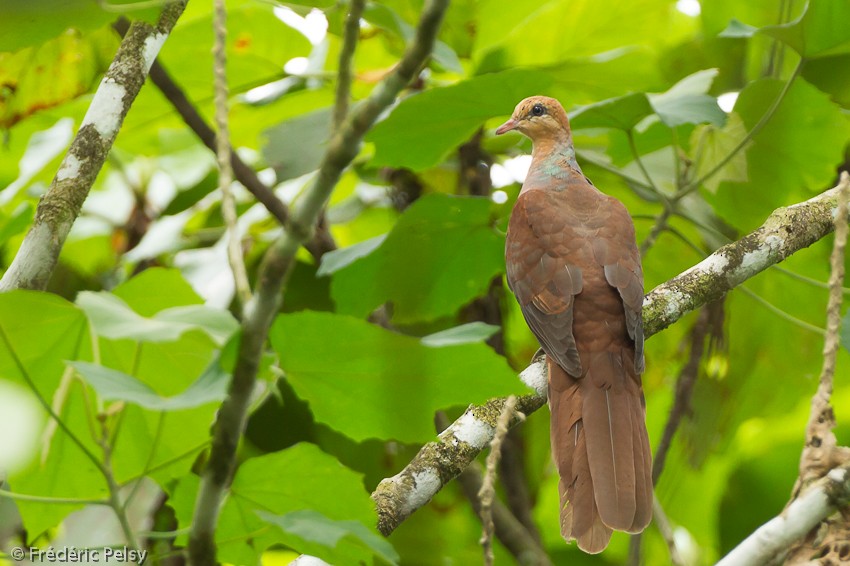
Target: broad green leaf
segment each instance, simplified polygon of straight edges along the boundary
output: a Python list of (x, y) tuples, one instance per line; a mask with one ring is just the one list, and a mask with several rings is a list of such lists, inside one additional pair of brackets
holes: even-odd
[(721, 32), (720, 37), (749, 38), (756, 34), (763, 34), (779, 40), (793, 49), (802, 57), (813, 58), (850, 53), (850, 31), (844, 23), (850, 19), (850, 3), (843, 0), (831, 1), (812, 0), (806, 4), (805, 10), (799, 18), (786, 24), (765, 26), (760, 28), (745, 24), (735, 19), (731, 21), (726, 29)]
[(504, 270), (504, 239), (491, 225), (489, 199), (474, 197), (455, 197), (435, 194), (421, 198), (404, 213), (381, 246), (371, 253), (334, 273), (331, 290), (339, 312), (363, 317), (385, 302), (393, 302), (393, 320), (399, 323), (433, 319), (453, 314), (461, 307), (488, 290), (491, 279)]
[[(773, 116), (755, 137), (746, 154), (749, 183), (745, 185), (725, 183), (721, 185), (714, 200), (715, 208), (721, 216), (741, 228), (756, 226), (771, 210), (808, 198), (812, 191), (823, 190), (834, 178), (836, 166), (843, 161), (843, 150), (850, 136), (847, 119), (829, 98), (798, 77)], [(784, 82), (770, 79), (762, 79), (747, 86), (741, 93), (734, 109), (741, 117), (748, 130), (752, 130), (782, 90)], [(757, 197), (752, 191), (758, 189)]]
[[(100, 454), (89, 433), (87, 412), (82, 394), (76, 388), (60, 389), (65, 359), (81, 359), (89, 355), (86, 341), (87, 327), (85, 316), (79, 308), (55, 295), (40, 292), (18, 290), (0, 294), (0, 379), (8, 379), (21, 383), (56, 411), (93, 454)], [(64, 430), (48, 422), (48, 427), (54, 427), (52, 434), (43, 436), (38, 445), (33, 447), (33, 461), (19, 473), (9, 479), (12, 489), (20, 493), (51, 497), (94, 498), (103, 496), (106, 485), (97, 467), (67, 435)], [(57, 505), (19, 501), (17, 505), (27, 529), (34, 536), (56, 525), (65, 516), (81, 506), (77, 505)]]
[(332, 314), (305, 312), (279, 316), (270, 333), (271, 343), (280, 356), (280, 365), (299, 397), (308, 401), (316, 419), (358, 441), (370, 438), (395, 439), (405, 442), (425, 442), (433, 437), (433, 415), (436, 410), (483, 401), (492, 396), (518, 392), (523, 388), (504, 359), (483, 343), (432, 347), (413, 337), (403, 336), (356, 319)]
[(117, 297), (121, 299), (134, 311), (144, 317), (150, 317), (165, 309), (189, 305), (200, 305), (204, 302), (191, 287), (177, 269), (149, 268), (117, 286), (112, 292)]
[(269, 128), (265, 133), (266, 141), (263, 151), (266, 162), (274, 168), (279, 182), (295, 178), (317, 169), (324, 154), (331, 129), (331, 108), (327, 108), (296, 117)]
[(256, 512), (261, 519), (279, 528), (285, 534), (284, 544), (304, 554), (317, 557), (330, 563), (341, 563), (368, 562), (374, 558), (380, 563), (396, 564), (398, 556), (390, 543), (357, 521), (334, 521), (317, 512), (310, 510), (300, 510), (281, 515), (276, 515), (262, 511)]
[(733, 155), (732, 153), (744, 139), (746, 135), (746, 129), (738, 113), (731, 113), (725, 126), (719, 128), (713, 125), (703, 125), (696, 128), (691, 135), (690, 145), (693, 151), (692, 160), (694, 164), (694, 178), (703, 178), (708, 172), (712, 171), (731, 155), (731, 159), (702, 184), (714, 194), (722, 181), (728, 181), (744, 183), (748, 180), (747, 169), (746, 150), (749, 144)]
[(548, 94), (560, 99), (565, 108), (569, 109), (575, 105), (586, 104), (635, 92), (651, 91), (657, 89), (662, 82), (654, 52), (646, 47), (634, 46), (595, 55), (567, 60), (554, 68), (548, 68), (544, 70), (552, 79), (551, 92), (540, 92), (536, 94)]
[[(274, 16), (272, 3), (252, 2), (228, 2), (227, 78), (231, 91), (238, 92), (284, 77), (283, 64), (291, 58), (309, 55), (311, 46), (307, 38)], [(178, 22), (160, 54), (160, 62), (173, 76), (178, 77), (180, 84), (191, 100), (211, 99), (213, 92), (213, 62), (211, 48), (213, 34), (212, 15), (209, 5), (200, 7), (200, 13), (193, 12), (197, 7), (190, 2), (186, 13)]]
[(480, 322), (474, 322), (458, 326), (423, 337), (421, 341), (423, 344), (434, 347), (441, 347), (450, 345), (481, 342), (488, 339), (499, 331), (501, 327)]
[(516, 3), (511, 7), (498, 0), (489, 0), (479, 5), (480, 27), (477, 31), (475, 59), (478, 65), (478, 72), (489, 72), (513, 67), (553, 65), (570, 59), (594, 55), (632, 44), (649, 43), (648, 38), (662, 39), (670, 13), (669, 3), (658, 0), (640, 0), (611, 3), (588, 0), (565, 2), (557, 0)]
[(573, 113), (570, 120), (573, 129), (598, 128), (613, 128), (627, 131), (633, 128), (643, 119), (653, 113), (653, 109), (646, 94), (642, 93), (635, 93), (602, 101), (582, 107)]
[(207, 333), (221, 345), (237, 330), (238, 324), (228, 312), (200, 305), (192, 305), (162, 310), (149, 318), (139, 315), (117, 296), (104, 292), (96, 293), (85, 291), (78, 295), (77, 304), (85, 311), (98, 335), (114, 340), (123, 339), (130, 339), (148, 342), (172, 342), (189, 330), (198, 329)]
[(378, 123), (366, 136), (366, 140), (374, 143), (376, 152), (372, 161), (375, 166), (405, 167), (418, 171), (434, 166), (450, 152), (469, 139), (476, 130), (488, 119), (502, 115), (509, 115), (520, 99), (543, 92), (552, 82), (548, 75), (539, 71), (517, 69), (475, 77), (446, 87), (431, 89), (404, 99), (385, 120)]
[[(108, 27), (85, 36), (73, 29), (38, 46), (28, 47), (15, 53), (0, 53), (0, 127), (8, 128), (37, 111), (56, 106), (84, 94), (97, 85), (100, 75), (105, 71), (117, 48), (117, 41), (112, 30)], [(4, 15), (4, 29), (7, 22)]]
[[(34, 0), (23, 2), (19, 0), (0, 0), (0, 12), (3, 16), (3, 31), (0, 35), (0, 52), (12, 52), (31, 46), (42, 45), (71, 28), (85, 33), (109, 24), (116, 18), (115, 12), (105, 10), (95, 2), (81, 2), (65, 0)], [(110, 4), (119, 6), (124, 10), (126, 15), (134, 17), (140, 15), (150, 16), (151, 12), (159, 13), (158, 7), (152, 11), (146, 10), (142, 12), (134, 10), (133, 4), (137, 4), (136, 0), (109, 0)]]
[(49, 401), (57, 388), (64, 369), (63, 360), (76, 358), (80, 353), (87, 327), (84, 313), (74, 305), (55, 295), (32, 291), (17, 290), (0, 294), (0, 377), (25, 382), (19, 363), (37, 388), (41, 396)]
[[(401, 18), (391, 7), (377, 3), (367, 4), (362, 17), (370, 23), (398, 35), (406, 44), (410, 44), (415, 38), (415, 29)], [(459, 74), (463, 74), (463, 68), (457, 55), (451, 47), (438, 39), (434, 45), (432, 56), (439, 65), (452, 72)]]
[(787, 44), (803, 57), (810, 58), (831, 55), (850, 53), (850, 31), (845, 23), (850, 20), (850, 4), (845, 0), (812, 0), (807, 3), (804, 13), (796, 20), (787, 24), (775, 26), (768, 26), (759, 30), (764, 34), (774, 37)]
[[(229, 496), (222, 510), (216, 535), (220, 561), (236, 564), (257, 563), (263, 550), (273, 544), (286, 543), (287, 539), (283, 533), (270, 525), (258, 515), (258, 511), (279, 515), (308, 510), (320, 514), (333, 521), (355, 521), (370, 527), (376, 523), (374, 505), (363, 486), (361, 475), (350, 470), (312, 444), (300, 443), (284, 450), (248, 459), (238, 468), (231, 486)], [(170, 501), (181, 527), (191, 523), (198, 483), (196, 476), (189, 476), (180, 482)]]
[(317, 276), (323, 276), (335, 273), (337, 271), (344, 268), (359, 259), (370, 254), (382, 245), (388, 235), (384, 234), (349, 246), (328, 252), (322, 256), (321, 264), (316, 273)]
[(649, 101), (656, 113), (667, 126), (674, 127), (684, 124), (693, 124), (710, 123), (720, 127), (726, 122), (726, 115), (719, 107), (715, 98), (707, 94), (715, 77), (719, 74), (717, 69), (707, 69), (688, 76), (677, 83), (666, 92), (659, 94), (648, 94)]
[(820, 90), (830, 95), (834, 101), (846, 109), (850, 108), (850, 53), (827, 57), (822, 57), (807, 61), (801, 72), (802, 77)]
[[(12, 489), (23, 494), (47, 497), (85, 499), (108, 499), (107, 484), (98, 466), (84, 454), (77, 443), (73, 442), (62, 427), (55, 427), (52, 435), (39, 443), (32, 463), (20, 473), (8, 479)], [(86, 406), (87, 400), (79, 387), (71, 387), (58, 412), (63, 422), (76, 436), (96, 459), (101, 460), (104, 454), (92, 437), (89, 418), (92, 407)], [(59, 505), (52, 503), (17, 501), (16, 503), (28, 533), (34, 538), (59, 524), (68, 514), (81, 508), (78, 504)], [(56, 402), (52, 394), (47, 402)]]
[(145, 383), (125, 373), (98, 365), (85, 362), (68, 362), (72, 367), (95, 389), (103, 400), (110, 401), (118, 400), (133, 403), (152, 411), (172, 411), (192, 408), (216, 401), (221, 401), (225, 396), (229, 375), (220, 366), (216, 360), (208, 367), (206, 371), (181, 394), (169, 397), (161, 396)]

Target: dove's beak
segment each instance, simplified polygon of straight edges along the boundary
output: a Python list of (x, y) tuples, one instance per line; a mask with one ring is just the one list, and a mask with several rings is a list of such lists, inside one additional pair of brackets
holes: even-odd
[(517, 125), (518, 125), (517, 121), (511, 118), (495, 130), (496, 135), (500, 135), (512, 130), (516, 129)]

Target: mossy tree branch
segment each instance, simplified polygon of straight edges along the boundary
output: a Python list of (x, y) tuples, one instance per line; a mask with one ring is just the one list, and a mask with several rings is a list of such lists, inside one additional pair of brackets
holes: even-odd
[[(774, 211), (760, 228), (738, 240), (722, 247), (701, 262), (674, 278), (658, 286), (645, 296), (643, 309), (645, 334), (648, 338), (669, 326), (691, 311), (716, 300), (748, 279), (819, 240), (833, 231), (839, 190), (837, 186), (807, 201)], [(505, 398), (495, 398), (480, 406), (471, 405), (461, 417), (439, 435), (436, 441), (427, 443), (407, 466), (394, 476), (383, 480), (372, 494), (378, 510), (378, 527), (383, 534), (388, 535), (416, 510), (428, 503), (433, 496), (472, 462), (493, 437), (497, 419), (505, 403)], [(520, 378), (537, 392), (519, 397), (516, 410), (527, 415), (545, 405), (547, 379), (544, 356), (538, 355), (529, 367), (522, 372)]]
[(110, 66), (96, 91), (83, 121), (50, 186), (38, 205), (33, 223), (12, 263), (0, 281), (0, 292), (19, 288), (41, 290), (45, 289), (54, 269), (64, 242), (73, 225), (92, 186), (103, 165), (126, 115), (145, 81), (151, 65), (185, 7), (187, 0), (178, 0), (166, 4), (156, 26), (142, 21), (134, 22), (127, 31)]

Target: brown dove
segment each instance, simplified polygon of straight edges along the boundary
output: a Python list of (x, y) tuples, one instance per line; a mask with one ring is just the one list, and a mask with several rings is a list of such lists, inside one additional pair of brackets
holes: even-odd
[(511, 118), (495, 131), (498, 135), (515, 129), (533, 141), (532, 164), (510, 217), (506, 243), (506, 267), (508, 284), (519, 303), (525, 319), (546, 354), (549, 373), (548, 394), (551, 417), (550, 429), (552, 453), (559, 475), (561, 533), (567, 541), (575, 539), (582, 550), (594, 554), (606, 549), (613, 530), (639, 533), (650, 523), (652, 508), (651, 454), (645, 423), (645, 405), (640, 376), (644, 368), (644, 339), (642, 319), (643, 277), (632, 219), (622, 203), (598, 190), (583, 174), (577, 161), (567, 114), (556, 99), (536, 95), (518, 103)]

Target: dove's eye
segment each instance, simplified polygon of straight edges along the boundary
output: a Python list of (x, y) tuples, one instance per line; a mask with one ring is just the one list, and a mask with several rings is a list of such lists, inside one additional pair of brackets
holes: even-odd
[(541, 116), (545, 113), (545, 109), (542, 105), (538, 103), (533, 106), (532, 111), (532, 115), (537, 116)]

